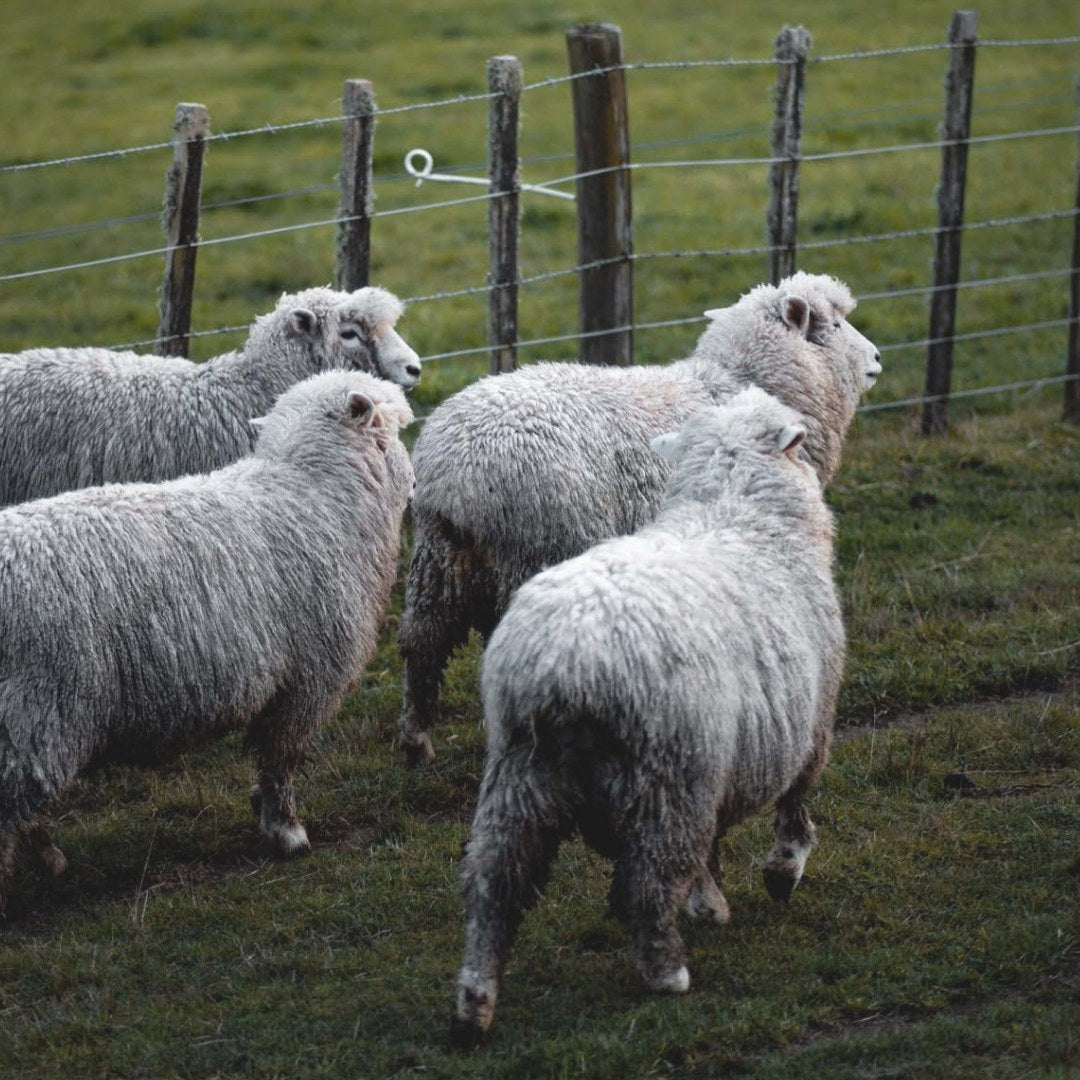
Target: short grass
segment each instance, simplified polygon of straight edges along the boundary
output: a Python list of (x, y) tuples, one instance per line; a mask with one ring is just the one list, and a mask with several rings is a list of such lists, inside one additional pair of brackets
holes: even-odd
[(925, 442), (900, 419), (861, 421), (830, 497), (839, 517), (838, 567), (851, 641), (836, 753), (813, 803), (822, 841), (790, 905), (773, 905), (758, 882), (770, 817), (760, 814), (722, 842), (734, 922), (723, 930), (686, 929), (695, 988), (685, 1000), (650, 999), (637, 988), (627, 934), (604, 914), (609, 865), (576, 842), (563, 847), (553, 882), (519, 938), (490, 1045), (467, 1058), (449, 1049), (446, 1024), (462, 941), (455, 872), (482, 766), (483, 740), (475, 686), (477, 643), (452, 664), (447, 689), (449, 722), (435, 732), (439, 757), (428, 770), (405, 771), (393, 743), (400, 679), (392, 637), (399, 595), (369, 675), (317, 741), (299, 796), (316, 851), (303, 861), (284, 865), (264, 858), (245, 800), (249, 771), (236, 737), (159, 770), (115, 769), (81, 781), (55, 812), (57, 839), (72, 861), (67, 877), (53, 883), (22, 867), (0, 941), (0, 1072), (15, 1076), (715, 1076), (1073, 1076), (1080, 1070), (1080, 904), (1080, 743), (1077, 431), (1055, 420), (1056, 403), (1043, 396), (996, 415), (968, 417), (945, 439)]
[[(652, 1000), (638, 990), (625, 932), (603, 916), (609, 866), (575, 842), (564, 847), (550, 889), (522, 928), (490, 1045), (468, 1058), (450, 1051), (445, 1030), (462, 939), (455, 875), (483, 760), (475, 640), (452, 663), (434, 766), (407, 773), (393, 745), (401, 673), (393, 639), (400, 589), (366, 679), (320, 736), (299, 793), (315, 853), (291, 865), (264, 858), (245, 798), (250, 773), (235, 737), (158, 770), (113, 769), (81, 780), (55, 810), (53, 826), (72, 866), (58, 883), (20, 867), (0, 941), (0, 1076), (449, 1076), (1069, 1077), (1080, 1075), (1080, 727), (1080, 430), (1060, 421), (1060, 389), (956, 402), (949, 436), (923, 440), (910, 410), (861, 415), (829, 497), (838, 521), (837, 569), (851, 641), (834, 760), (813, 803), (822, 843), (790, 905), (772, 905), (758, 883), (770, 820), (764, 813), (723, 840), (734, 922), (723, 931), (687, 930), (695, 989), (685, 1000)], [(102, 5), (48, 0), (5, 13), (2, 165), (165, 140), (175, 101), (204, 100), (219, 132), (335, 114), (344, 77), (371, 77), (383, 107), (483, 91), (485, 57), (515, 52), (530, 82), (565, 71), (564, 27), (597, 16), (622, 25), (629, 60), (766, 56), (791, 7), (616, 2), (597, 12), (558, 2), (383, 5), (182, 2)], [(0, 275), (156, 247), (166, 151), (0, 177)], [(629, 79), (635, 161), (765, 155), (772, 71), (756, 69), (633, 72)], [(810, 66), (805, 147), (812, 152), (932, 140), (939, 120), (944, 54), (936, 52)], [(290, 191), (304, 194), (207, 210), (202, 235), (213, 239), (334, 216), (338, 134), (328, 128), (212, 144), (204, 192), (208, 205)], [(152, 338), (160, 257), (0, 283), (0, 349)], [(634, 177), (635, 247), (640, 253), (761, 245), (766, 199), (764, 169), (642, 171)], [(802, 236), (812, 242), (933, 225), (936, 152), (913, 152), (808, 165), (803, 174)], [(334, 235), (327, 228), (202, 249), (195, 327), (244, 324), (282, 292), (331, 278)], [(485, 210), (477, 206), (376, 220), (374, 279), (407, 297), (484, 282)], [(985, 49), (979, 56), (976, 134), (1075, 124), (1076, 47)], [(988, 145), (973, 150), (967, 213), (976, 221), (1070, 208), (1074, 197), (1075, 134)], [(472, 192), (412, 185), (399, 175), (405, 150), (425, 145), (438, 165), (483, 172), (484, 103), (382, 117), (376, 139), (380, 210)], [(763, 257), (643, 260), (635, 276), (638, 319), (689, 318), (732, 299), (763, 276)], [(893, 9), (826, 0), (802, 13), (821, 54), (942, 41), (952, 6), (920, 0)], [(965, 240), (964, 275), (977, 279), (1067, 268), (1069, 221), (973, 231)], [(927, 282), (931, 243), (926, 238), (808, 250), (802, 265), (843, 276), (862, 297)], [(1063, 328), (960, 342), (955, 381), (963, 389), (1061, 373)], [(920, 391), (922, 349), (893, 347), (925, 336), (926, 298), (864, 299), (854, 318), (887, 351), (875, 402)], [(1057, 276), (962, 292), (959, 330), (966, 332), (1064, 317), (1066, 280)], [(571, 134), (565, 86), (529, 94), (521, 130), (530, 181), (567, 174)], [(483, 344), (484, 302), (476, 298), (413, 303), (401, 328), (424, 355)], [(572, 210), (539, 197), (524, 200), (521, 259), (528, 275), (575, 262)], [(999, 39), (1076, 33), (1071, 4), (980, 3), (980, 34)], [(577, 290), (570, 276), (522, 291), (522, 334), (572, 333)], [(430, 362), (415, 400), (422, 411), (483, 371), (484, 358)], [(645, 363), (685, 352), (700, 329), (693, 325), (637, 333), (636, 358)], [(199, 340), (199, 357), (236, 343), (235, 335)]]

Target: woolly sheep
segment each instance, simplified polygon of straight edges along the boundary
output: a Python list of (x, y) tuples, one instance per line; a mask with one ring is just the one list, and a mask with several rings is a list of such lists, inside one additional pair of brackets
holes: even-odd
[(199, 364), (183, 359), (114, 352), (101, 348), (37, 349), (0, 357), (0, 506), (108, 482), (156, 481), (217, 469), (251, 452), (256, 439), (249, 421), (269, 411), (277, 397), (294, 384), (325, 369), (342, 368), (367, 371), (409, 388), (420, 379), (419, 357), (393, 329), (404, 308), (396, 296), (381, 288), (365, 287), (351, 293), (320, 287), (282, 296), (271, 314), (255, 318), (244, 347)]
[[(215, 472), (154, 484), (105, 485), (0, 510), (0, 907), (10, 878), (18, 834), (35, 812), (93, 764), (118, 761), (156, 763), (244, 724), (259, 776), (252, 798), (265, 840), (286, 857), (309, 849), (305, 828), (297, 819), (291, 778), (311, 736), (370, 658), (398, 566), (400, 524), (412, 487), (412, 466), (396, 432), (412, 418), (400, 388), (365, 373), (332, 371), (311, 378), (290, 389), (263, 421), (254, 454)], [(64, 858), (39, 828), (30, 836), (44, 862), (58, 873)], [(62, 412), (68, 403), (58, 394), (55, 405)]]
[(398, 642), (406, 666), (400, 740), (411, 765), (434, 757), (428, 727), (438, 719), (438, 690), (448, 657), (475, 626), (486, 639), (495, 626), (514, 589), (544, 567), (573, 556), (603, 538), (630, 533), (655, 517), (669, 467), (649, 451), (649, 438), (677, 426), (696, 409), (722, 402), (747, 385), (759, 385), (803, 414), (809, 435), (805, 452), (824, 483), (839, 466), (841, 445), (860, 396), (882, 372), (878, 350), (845, 319), (855, 304), (847, 287), (832, 277), (799, 272), (775, 286), (759, 285), (730, 307), (705, 313), (712, 320), (689, 358), (664, 366), (613, 368), (568, 364), (539, 364), (479, 381), (446, 401), (430, 415), (414, 449), (416, 533)]
[(487, 735), (486, 766), (461, 874), (466, 919), (464, 961), (458, 980), (453, 1034), (466, 1045), (477, 1040), (491, 1023), (504, 963), (521, 918), (542, 888), (561, 839), (578, 829), (587, 843), (616, 862), (610, 895), (611, 910), (631, 925), (639, 973), (652, 991), (682, 993), (690, 987), (676, 912), (689, 893), (712, 884), (716, 837), (770, 800), (777, 800), (776, 841), (765, 872), (796, 884), (815, 834), (802, 799), (826, 763), (843, 660), (844, 630), (832, 573), (832, 521), (813, 470), (797, 454), (807, 428), (798, 414), (755, 386), (690, 420), (680, 433), (655, 440), (678, 460), (659, 517), (633, 535), (611, 539), (534, 577), (517, 591), (484, 654), (482, 687)]

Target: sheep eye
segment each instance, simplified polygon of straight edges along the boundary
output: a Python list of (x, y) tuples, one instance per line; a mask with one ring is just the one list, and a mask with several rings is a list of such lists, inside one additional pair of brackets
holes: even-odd
[(837, 319), (832, 324), (834, 329), (841, 329), (841, 320)]
[(355, 340), (359, 339), (359, 333), (355, 330), (342, 330), (340, 335), (343, 340)]

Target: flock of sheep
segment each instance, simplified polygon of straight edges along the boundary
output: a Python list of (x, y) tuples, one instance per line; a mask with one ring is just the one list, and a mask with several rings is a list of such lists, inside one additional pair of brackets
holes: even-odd
[(804, 799), (826, 763), (844, 652), (844, 629), (832, 574), (832, 518), (822, 499), (859, 399), (881, 372), (878, 350), (846, 320), (854, 304), (847, 287), (827, 275), (796, 274), (715, 311), (691, 356), (666, 365), (622, 369), (542, 363), (474, 383), (431, 413), (410, 458), (398, 435), (413, 417), (402, 390), (419, 381), (420, 360), (394, 329), (403, 306), (385, 289), (306, 289), (255, 320), (243, 349), (201, 363), (91, 349), (38, 349), (0, 358), (0, 713), (0, 909), (21, 843), (53, 874), (66, 862), (36, 816), (81, 774), (102, 761), (161, 762), (202, 741), (244, 725), (257, 772), (251, 798), (265, 840), (284, 857), (309, 849), (291, 783), (311, 738), (370, 660), (399, 561), (402, 518), (411, 503), (415, 539), (398, 642), (406, 670), (400, 740), (411, 765), (429, 761), (443, 667), (473, 626), (486, 638), (481, 687), (487, 733), (486, 763), (462, 870), (466, 944), (451, 1027), (457, 1042), (473, 1045), (490, 1026), (507, 956), (524, 911), (537, 899), (561, 840), (576, 832), (615, 863), (610, 908), (631, 927), (639, 972), (650, 990), (680, 993), (690, 986), (677, 916), (724, 923), (730, 911), (717, 882), (716, 839), (750, 812), (776, 802), (775, 844), (763, 868), (769, 894), (786, 900), (801, 877), (815, 833)]

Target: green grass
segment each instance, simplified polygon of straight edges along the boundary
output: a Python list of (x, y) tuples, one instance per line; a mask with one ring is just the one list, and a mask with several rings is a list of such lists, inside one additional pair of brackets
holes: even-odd
[[(835, 757), (813, 802), (821, 843), (790, 905), (772, 905), (759, 883), (771, 815), (760, 814), (722, 842), (734, 922), (723, 930), (686, 929), (694, 989), (685, 1000), (653, 1000), (638, 990), (626, 932), (603, 916), (609, 866), (575, 842), (564, 847), (548, 892), (522, 928), (489, 1046), (468, 1057), (450, 1051), (445, 1033), (462, 937), (455, 876), (484, 757), (475, 640), (451, 664), (434, 766), (410, 774), (393, 745), (401, 672), (393, 639), (401, 589), (365, 680), (319, 737), (298, 793), (315, 852), (289, 865), (265, 858), (245, 799), (250, 774), (237, 736), (158, 770), (112, 769), (81, 780), (54, 810), (54, 832), (72, 865), (57, 883), (20, 866), (0, 940), (0, 1075), (161, 1077), (436, 1076), (1072, 1077), (1080, 1075), (1080, 550), (1079, 429), (1061, 422), (1059, 388), (955, 402), (949, 436), (923, 440), (910, 410), (861, 415), (829, 495), (838, 523), (837, 567), (850, 641)], [(279, 3), (42, 3), (5, 13), (2, 165), (166, 140), (176, 101), (205, 101), (217, 132), (336, 114), (343, 78), (372, 77), (382, 107), (483, 91), (487, 56), (516, 53), (530, 82), (565, 72), (564, 28), (585, 17), (620, 23), (629, 61), (767, 56), (791, 6), (621, 2), (590, 12), (561, 2), (296, 6)], [(0, 275), (161, 246), (156, 220), (16, 242), (10, 236), (158, 211), (168, 150), (0, 177)], [(773, 71), (756, 68), (634, 72), (628, 78), (635, 161), (765, 155)], [(943, 52), (810, 65), (804, 147), (809, 153), (933, 140), (940, 119)], [(160, 256), (0, 284), (0, 349), (152, 338)], [(207, 239), (333, 217), (340, 135), (329, 127), (211, 144), (205, 177), (206, 203), (315, 187), (299, 197), (206, 211)], [(764, 243), (765, 168), (639, 171), (634, 177), (635, 251), (754, 247)], [(801, 236), (811, 242), (934, 224), (936, 151), (808, 164), (802, 173)], [(199, 257), (195, 328), (243, 324), (286, 291), (331, 279), (334, 233), (323, 228), (204, 248)], [(486, 210), (481, 205), (375, 220), (373, 278), (406, 297), (484, 283)], [(982, 50), (973, 126), (979, 135), (1075, 123), (1076, 47)], [(381, 117), (375, 144), (379, 210), (473, 193), (400, 179), (403, 153), (424, 145), (441, 167), (483, 169), (486, 105), (475, 103)], [(1075, 134), (974, 148), (966, 211), (976, 221), (1072, 206)], [(764, 274), (764, 257), (643, 260), (634, 271), (638, 320), (689, 317), (732, 300)], [(827, 0), (803, 15), (820, 54), (943, 41), (952, 5), (915, 0), (896, 10)], [(1066, 335), (1061, 328), (958, 343), (954, 381), (961, 389), (1061, 373)], [(926, 283), (932, 250), (928, 237), (808, 251), (802, 265), (842, 276), (860, 296)], [(970, 279), (1067, 268), (1071, 225), (1060, 221), (968, 233), (963, 272)], [(961, 292), (960, 332), (1064, 317), (1067, 279), (1054, 277)], [(414, 303), (401, 327), (423, 355), (483, 344), (483, 298)], [(538, 197), (523, 200), (522, 265), (528, 275), (576, 262), (572, 208)], [(1002, 39), (1076, 33), (1071, 4), (992, 1), (978, 6), (981, 36)], [(561, 86), (531, 91), (524, 104), (522, 152), (532, 158), (569, 151), (569, 94)], [(522, 290), (521, 331), (526, 338), (574, 331), (577, 285), (569, 276)], [(926, 299), (865, 300), (854, 321), (882, 346), (925, 337)], [(422, 411), (484, 371), (484, 358), (431, 362), (414, 398)], [(890, 349), (876, 402), (920, 392), (923, 351)], [(694, 325), (636, 334), (638, 361), (684, 354), (700, 330)], [(572, 172), (569, 160), (527, 164), (526, 181)], [(199, 340), (199, 357), (235, 344), (238, 335)], [(572, 356), (573, 341), (545, 354)]]

